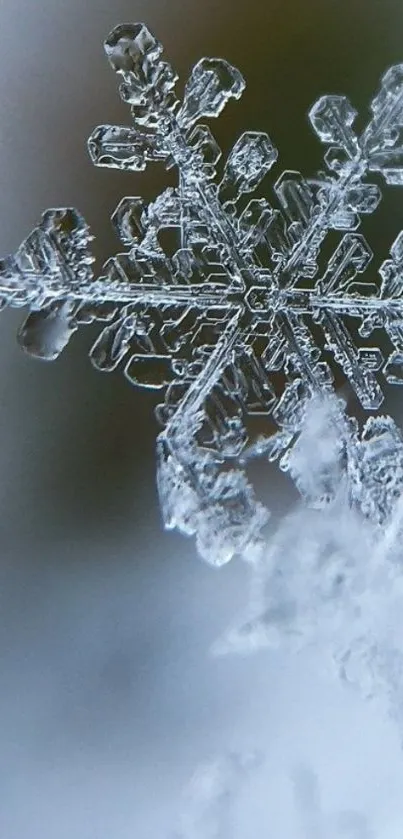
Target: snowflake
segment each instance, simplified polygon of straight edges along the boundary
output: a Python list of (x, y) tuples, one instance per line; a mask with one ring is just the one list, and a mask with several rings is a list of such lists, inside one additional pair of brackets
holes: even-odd
[[(21, 344), (31, 354), (53, 360), (80, 325), (99, 320), (101, 331), (89, 354), (94, 367), (107, 372), (123, 365), (125, 375), (132, 384), (164, 391), (164, 401), (156, 408), (162, 431), (158, 440), (158, 483), (165, 525), (196, 536), (199, 551), (208, 561), (220, 565), (237, 553), (255, 554), (268, 514), (245, 476), (245, 463), (255, 454), (280, 461), (280, 468), (290, 471), (307, 497), (298, 465), (298, 437), (311, 400), (334, 392), (333, 363), (342, 370), (365, 410), (377, 410), (382, 402), (381, 378), (392, 384), (403, 382), (403, 232), (398, 235), (379, 271), (380, 281), (368, 269), (373, 255), (364, 237), (357, 232), (362, 216), (373, 213), (380, 203), (379, 175), (390, 185), (403, 185), (403, 146), (399, 145), (403, 119), (403, 64), (391, 68), (384, 77), (373, 102), (370, 122), (359, 137), (353, 128), (356, 113), (345, 96), (323, 95), (309, 112), (310, 124), (326, 146), (325, 170), (306, 180), (299, 172), (284, 171), (274, 184), (275, 205), (262, 197), (252, 197), (277, 159), (277, 151), (266, 132), (243, 132), (221, 166), (221, 152), (209, 128), (199, 120), (218, 116), (231, 98), (239, 99), (245, 85), (242, 74), (225, 60), (203, 58), (194, 66), (180, 103), (175, 93), (176, 73), (162, 58), (162, 46), (143, 24), (117, 26), (105, 42), (106, 57), (121, 79), (120, 96), (131, 108), (134, 126), (100, 125), (89, 138), (89, 152), (95, 165), (140, 172), (152, 160), (179, 171), (179, 186), (167, 188), (149, 204), (139, 197), (124, 197), (111, 219), (126, 250), (108, 260), (97, 277), (94, 272), (90, 230), (74, 209), (51, 209), (15, 253), (0, 264), (0, 294), (4, 305), (29, 307), (30, 313), (18, 336)], [(370, 442), (377, 434), (396, 437), (383, 468), (390, 478), (401, 459), (401, 440), (396, 428), (366, 425), (362, 441), (338, 408), (329, 420), (337, 428), (338, 465), (346, 460), (353, 500), (380, 520), (391, 508), (384, 491), (371, 494), (362, 489)], [(333, 490), (321, 480), (315, 494), (323, 500)], [(371, 336), (382, 329), (386, 355)], [(324, 241), (330, 242), (330, 257), (324, 257)], [(396, 477), (393, 498), (400, 492)], [(256, 435), (255, 424), (267, 433)], [(175, 244), (167, 253), (166, 240)]]

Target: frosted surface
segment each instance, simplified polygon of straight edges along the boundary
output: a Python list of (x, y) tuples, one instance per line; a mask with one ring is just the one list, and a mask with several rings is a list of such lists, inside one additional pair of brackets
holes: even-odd
[[(325, 148), (324, 169), (308, 179), (296, 171), (276, 172), (271, 190), (261, 182), (277, 163), (278, 152), (266, 132), (245, 131), (224, 160), (206, 120), (219, 115), (230, 100), (240, 98), (246, 84), (240, 72), (223, 59), (203, 58), (192, 69), (181, 103), (175, 94), (176, 74), (162, 56), (162, 46), (143, 24), (118, 25), (104, 42), (107, 59), (120, 79), (119, 94), (131, 111), (131, 125), (98, 125), (87, 144), (93, 164), (137, 173), (153, 161), (178, 172), (178, 186), (166, 188), (150, 203), (137, 196), (122, 198), (112, 219), (124, 250), (108, 260), (97, 275), (91, 251), (92, 236), (83, 218), (74, 208), (50, 209), (16, 252), (0, 263), (0, 296), (3, 304), (30, 310), (18, 339), (28, 353), (50, 360), (57, 357), (79, 326), (98, 321), (99, 334), (89, 353), (94, 367), (105, 372), (121, 367), (132, 385), (159, 390), (158, 484), (165, 525), (195, 535), (200, 554), (212, 564), (223, 564), (236, 553), (254, 557), (261, 546), (261, 532), (269, 516), (245, 476), (245, 463), (255, 455), (278, 461), (281, 469), (288, 470), (309, 504), (329, 504), (342, 484), (353, 505), (379, 524), (391, 515), (401, 488), (403, 463), (401, 434), (390, 418), (370, 418), (363, 430), (345, 416), (343, 404), (333, 401), (328, 421), (334, 437), (334, 455), (326, 466), (310, 471), (300, 454), (299, 435), (313, 400), (333, 394), (335, 371), (340, 370), (366, 411), (377, 411), (383, 402), (382, 384), (403, 382), (403, 230), (395, 239), (378, 272), (373, 268), (371, 247), (359, 230), (362, 217), (375, 212), (381, 199), (380, 184), (403, 186), (403, 64), (388, 69), (372, 102), (370, 120), (360, 135), (354, 129), (356, 112), (345, 96), (323, 95), (308, 112), (311, 127)], [(175, 244), (169, 252), (164, 244), (168, 235)], [(259, 423), (260, 434), (250, 430), (254, 421)]]

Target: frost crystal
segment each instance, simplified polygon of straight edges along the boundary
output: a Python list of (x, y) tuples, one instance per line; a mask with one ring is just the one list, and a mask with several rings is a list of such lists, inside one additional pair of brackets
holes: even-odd
[[(284, 171), (274, 183), (274, 204), (254, 193), (277, 160), (277, 151), (266, 132), (249, 131), (242, 134), (221, 166), (221, 151), (204, 119), (218, 116), (231, 98), (238, 99), (245, 88), (242, 74), (223, 59), (202, 58), (192, 70), (181, 103), (175, 94), (176, 73), (162, 58), (162, 46), (143, 24), (117, 26), (104, 43), (107, 57), (120, 78), (120, 97), (130, 106), (133, 126), (102, 125), (94, 130), (87, 145), (95, 165), (136, 172), (154, 160), (178, 171), (178, 186), (167, 188), (150, 204), (139, 197), (123, 197), (112, 218), (125, 251), (108, 260), (98, 276), (94, 274), (90, 232), (82, 217), (73, 209), (50, 209), (17, 251), (0, 264), (0, 293), (4, 305), (29, 307), (30, 313), (18, 336), (25, 350), (41, 358), (55, 359), (79, 325), (99, 321), (101, 331), (90, 352), (91, 362), (102, 372), (122, 366), (130, 383), (165, 392), (156, 414), (163, 428), (158, 441), (158, 484), (165, 525), (196, 536), (199, 551), (210, 563), (223, 564), (236, 553), (255, 554), (268, 513), (257, 500), (243, 470), (248, 459), (256, 455), (279, 460), (281, 469), (289, 470), (307, 499), (328, 500), (334, 494), (334, 465), (328, 464), (321, 475), (303, 479), (299, 461), (299, 432), (312, 400), (333, 392), (333, 367), (340, 367), (365, 410), (377, 410), (382, 402), (381, 380), (398, 384), (403, 381), (403, 230), (397, 237), (377, 276), (371, 266), (372, 250), (358, 230), (362, 216), (374, 213), (380, 201), (379, 177), (390, 185), (403, 185), (403, 64), (388, 70), (373, 101), (370, 121), (360, 136), (353, 129), (356, 112), (345, 96), (323, 95), (308, 113), (312, 129), (326, 146), (325, 169), (309, 179), (294, 171)], [(402, 485), (401, 436), (388, 418), (368, 422), (361, 442), (340, 408), (330, 416), (338, 469), (348, 473), (350, 498), (378, 522), (389, 515)], [(382, 330), (382, 352), (375, 333)]]

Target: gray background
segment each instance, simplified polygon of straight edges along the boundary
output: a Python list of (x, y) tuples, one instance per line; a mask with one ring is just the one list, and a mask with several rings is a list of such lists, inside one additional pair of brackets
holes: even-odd
[[(268, 753), (265, 769), (244, 807), (249, 826), (241, 837), (301, 837), (294, 820), (289, 777), (295, 763), (306, 762), (320, 775), (326, 809), (354, 806), (367, 812), (388, 839), (401, 836), (402, 761), (392, 726), (358, 698), (334, 686), (320, 659), (309, 653), (287, 661), (263, 654), (250, 658), (211, 659), (207, 650), (244, 603), (246, 571), (237, 563), (217, 573), (198, 561), (191, 543), (161, 530), (154, 480), (154, 444), (156, 432), (151, 396), (131, 390), (122, 377), (96, 375), (85, 356), (91, 334), (77, 336), (63, 357), (53, 365), (35, 363), (18, 351), (14, 337), (19, 314), (2, 314), (0, 406), (0, 839), (152, 839), (165, 836), (177, 810), (179, 791), (199, 761), (229, 748), (263, 746)], [(84, 142), (95, 124), (129, 119), (116, 94), (116, 81), (103, 55), (102, 40), (119, 21), (144, 20), (164, 43), (168, 55), (184, 79), (192, 63), (202, 55), (222, 55), (241, 68), (249, 84), (242, 100), (230, 107), (217, 126), (217, 136), (225, 148), (243, 128), (268, 130), (280, 151), (283, 166), (312, 171), (320, 162), (320, 150), (304, 119), (308, 106), (323, 92), (345, 92), (363, 111), (385, 67), (403, 59), (403, 14), (399, 0), (248, 0), (141, 2), (83, 0), (0, 0), (0, 45), (1, 253), (13, 251), (49, 206), (77, 205), (97, 234), (100, 259), (117, 249), (108, 218), (122, 194), (155, 194), (160, 174), (133, 178), (91, 167)], [(403, 222), (403, 202), (394, 192), (372, 229), (384, 255)], [(266, 488), (278, 512), (289, 496), (278, 476)]]

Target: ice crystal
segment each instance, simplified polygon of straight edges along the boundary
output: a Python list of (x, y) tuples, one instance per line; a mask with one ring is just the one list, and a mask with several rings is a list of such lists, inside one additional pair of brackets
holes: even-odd
[[(104, 43), (109, 62), (120, 78), (120, 97), (131, 107), (132, 126), (102, 125), (94, 130), (87, 145), (94, 164), (136, 173), (155, 161), (178, 171), (178, 186), (164, 189), (154, 201), (123, 197), (112, 219), (125, 250), (108, 260), (98, 276), (94, 273), (90, 231), (77, 210), (50, 209), (14, 255), (6, 258), (0, 265), (0, 294), (4, 305), (28, 307), (30, 313), (18, 336), (25, 350), (41, 358), (55, 359), (78, 326), (97, 320), (101, 329), (89, 355), (97, 369), (110, 372), (122, 364), (126, 378), (134, 385), (164, 391), (156, 413), (162, 427), (158, 442), (158, 485), (165, 525), (196, 536), (199, 551), (210, 563), (221, 564), (237, 553), (253, 555), (261, 542), (261, 531), (269, 515), (245, 476), (245, 462), (254, 455), (279, 460), (281, 468), (290, 472), (307, 499), (328, 500), (334, 492), (334, 464), (308, 481), (299, 468), (299, 433), (311, 401), (334, 391), (334, 370), (340, 367), (365, 410), (377, 411), (382, 402), (382, 381), (399, 384), (403, 381), (403, 230), (396, 238), (376, 277), (370, 246), (358, 230), (362, 216), (375, 212), (381, 199), (379, 178), (391, 185), (403, 185), (403, 63), (388, 70), (371, 105), (371, 118), (360, 136), (354, 129), (356, 112), (345, 96), (323, 95), (309, 111), (310, 124), (326, 148), (325, 169), (312, 178), (287, 170), (275, 180), (273, 204), (255, 192), (277, 160), (277, 151), (266, 132), (243, 132), (225, 161), (209, 127), (200, 121), (218, 116), (230, 99), (238, 99), (246, 86), (240, 72), (223, 59), (203, 58), (193, 68), (181, 103), (175, 94), (176, 73), (162, 57), (162, 46), (143, 24), (117, 26)], [(348, 473), (351, 499), (378, 522), (390, 514), (401, 484), (402, 464), (400, 435), (387, 418), (368, 422), (361, 443), (358, 430), (346, 433), (348, 422), (341, 409), (332, 413), (337, 469)], [(163, 250), (167, 230), (176, 240), (171, 254)], [(256, 437), (253, 422), (266, 423), (266, 434)], [(323, 256), (325, 239), (333, 247), (329, 257)], [(383, 331), (381, 352), (376, 332)]]

